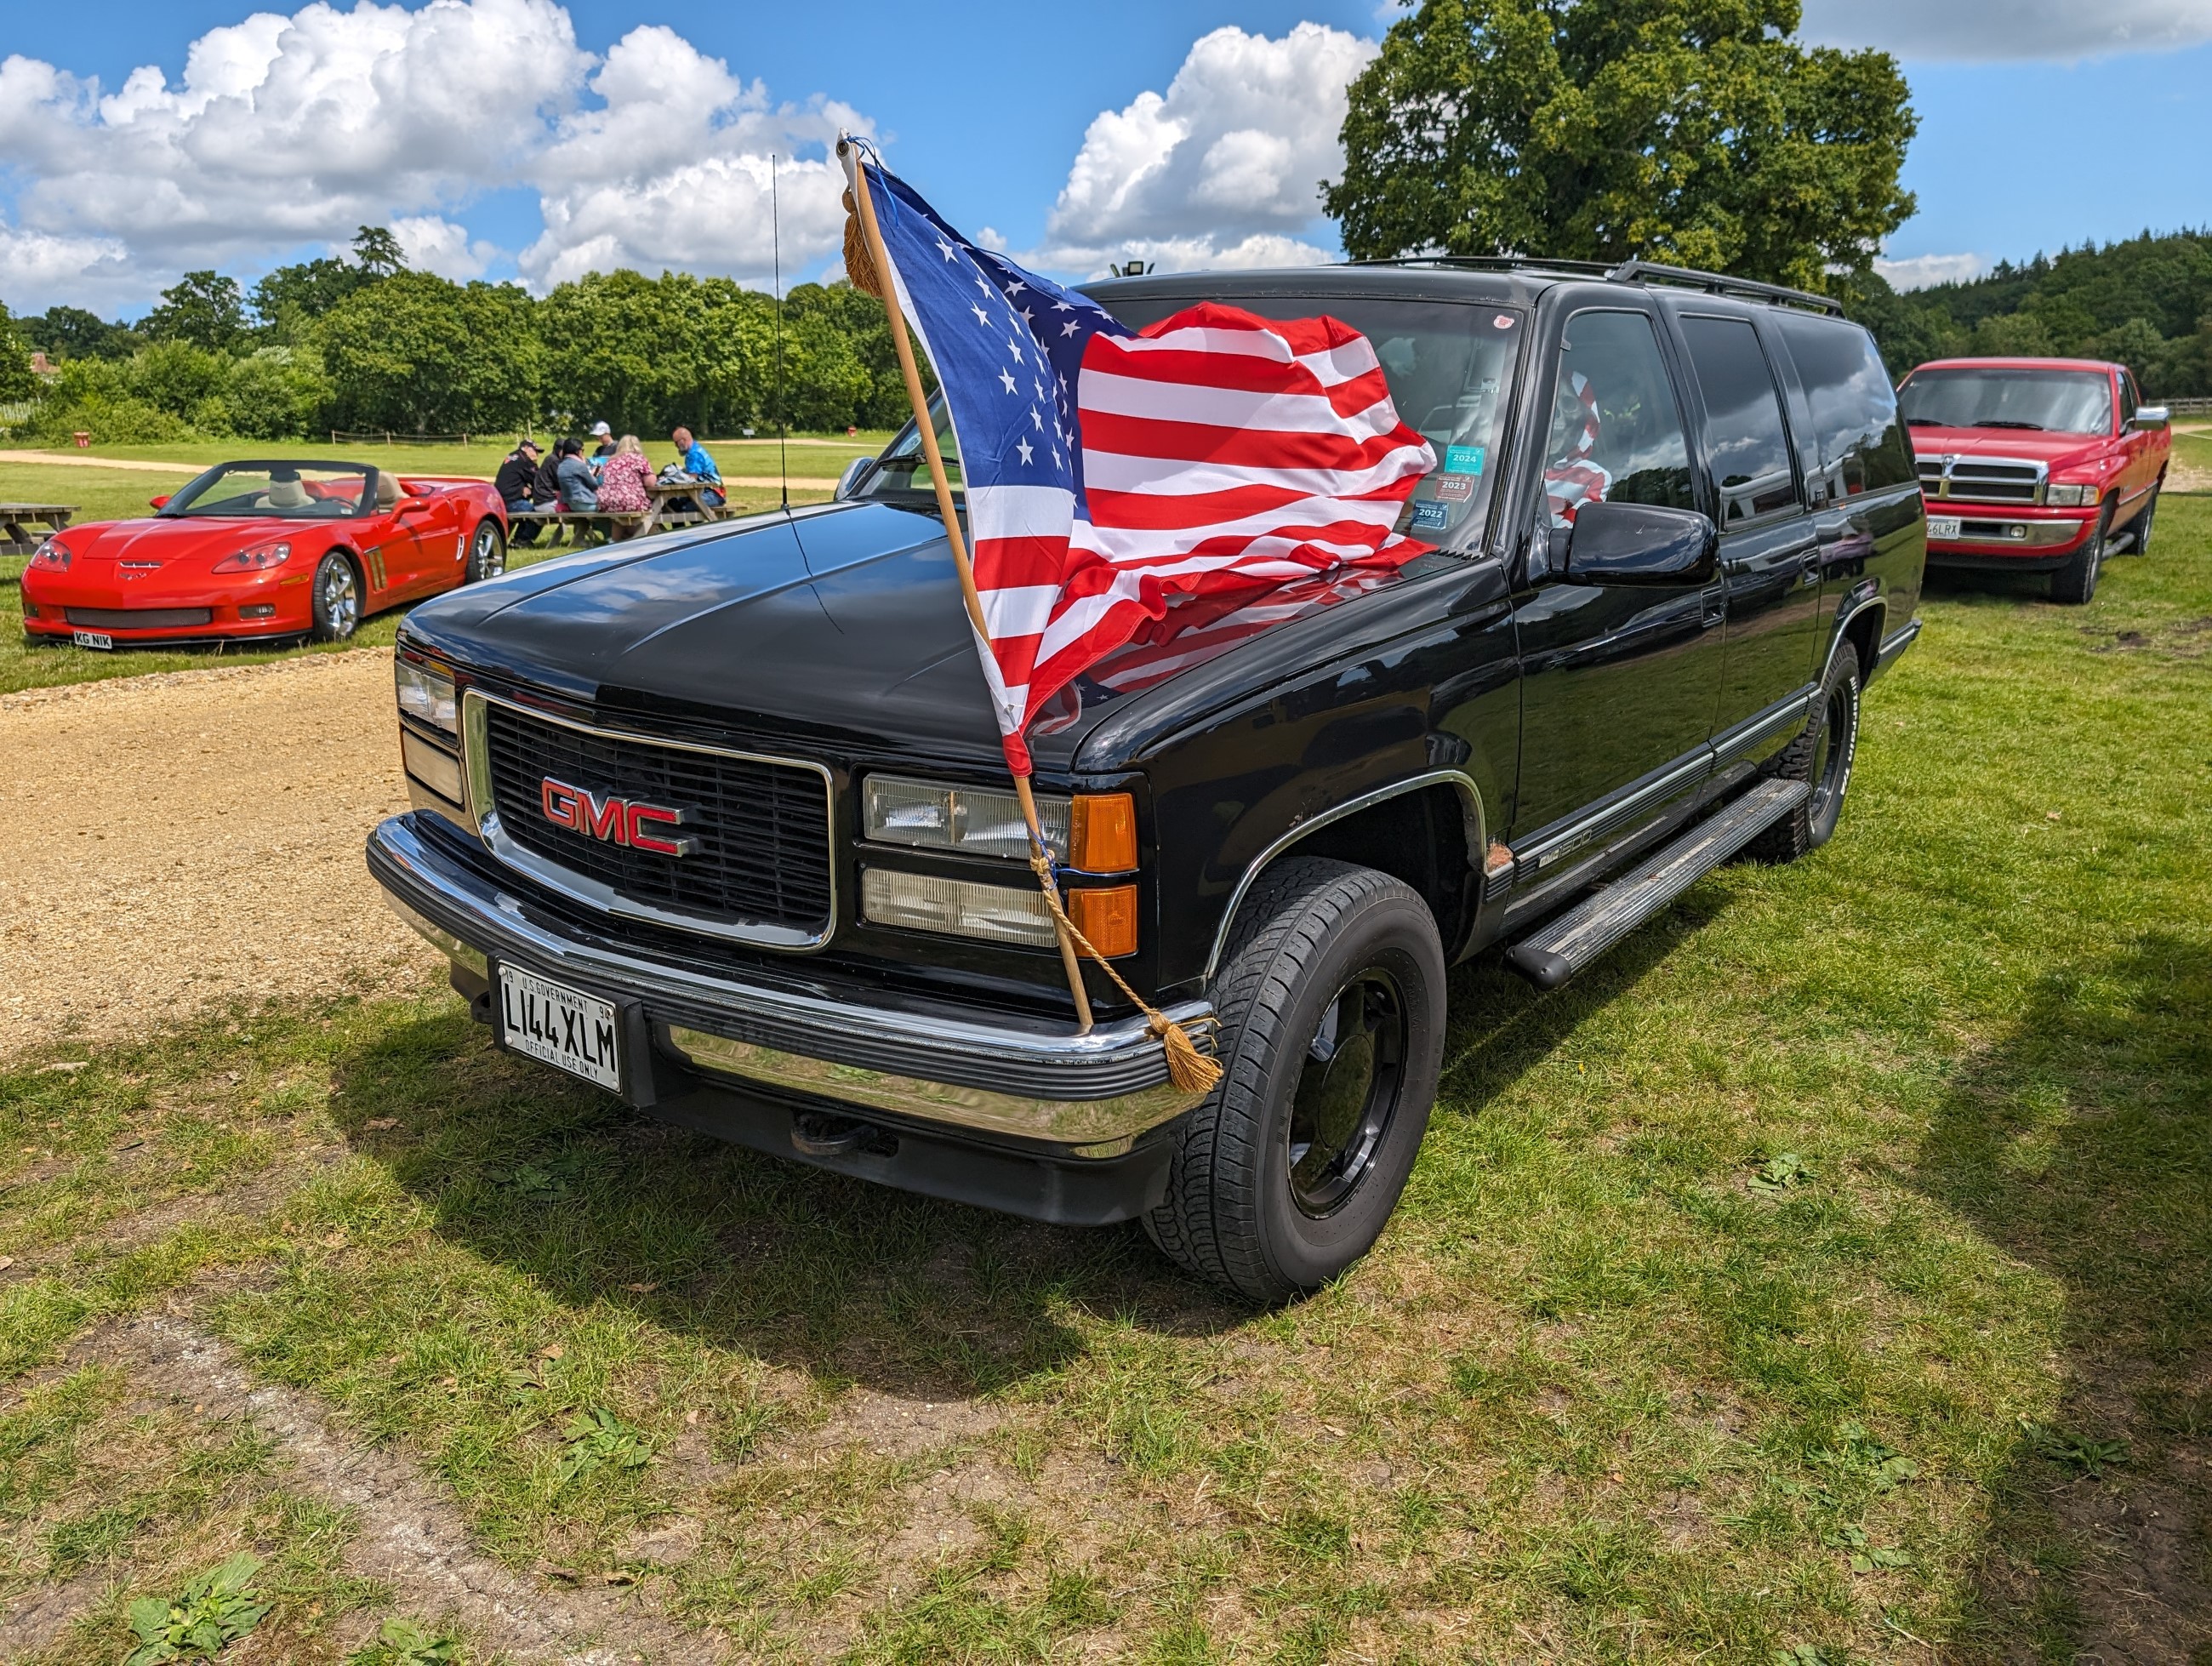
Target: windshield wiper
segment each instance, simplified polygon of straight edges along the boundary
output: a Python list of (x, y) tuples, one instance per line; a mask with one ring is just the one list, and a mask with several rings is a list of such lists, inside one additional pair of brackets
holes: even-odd
[(1970, 426), (1979, 428), (2046, 431), (2045, 425), (2036, 423), (2009, 419), (1983, 419), (1972, 423)]

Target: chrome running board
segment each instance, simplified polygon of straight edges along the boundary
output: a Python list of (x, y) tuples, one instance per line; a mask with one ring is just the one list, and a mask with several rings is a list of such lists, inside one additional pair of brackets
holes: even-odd
[(1505, 965), (1544, 990), (1554, 988), (1589, 965), (1696, 882), (1800, 806), (1811, 789), (1804, 781), (1771, 780), (1755, 787), (1575, 907), (1549, 921), (1504, 952)]

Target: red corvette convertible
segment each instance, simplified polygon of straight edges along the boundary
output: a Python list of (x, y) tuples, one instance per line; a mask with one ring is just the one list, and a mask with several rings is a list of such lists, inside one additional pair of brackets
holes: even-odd
[(507, 513), (490, 484), (474, 479), (404, 476), (369, 465), (309, 461), (243, 461), (216, 465), (170, 497), (154, 499), (155, 517), (67, 527), (41, 544), (21, 579), (25, 629), (29, 637), (94, 648), (312, 636), (330, 641), (351, 636), (364, 615), (501, 573), (507, 556)]

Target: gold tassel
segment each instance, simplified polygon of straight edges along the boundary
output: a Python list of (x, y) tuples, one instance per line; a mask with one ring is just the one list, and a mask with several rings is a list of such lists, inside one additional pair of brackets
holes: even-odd
[(855, 289), (882, 300), (885, 295), (884, 286), (871, 254), (851, 190), (848, 188), (842, 198), (847, 216), (843, 236), (843, 256), (848, 277)]
[(1162, 1044), (1171, 1083), (1181, 1091), (1194, 1093), (1210, 1092), (1219, 1082), (1224, 1071), (1218, 1059), (1201, 1050), (1185, 1028), (1143, 1000), (1078, 929), (1061, 905), (1049, 858), (1033, 848), (1029, 859), (1053, 918), (1080, 950), (1100, 965), (1121, 993), (1146, 1017), (1149, 1031)]

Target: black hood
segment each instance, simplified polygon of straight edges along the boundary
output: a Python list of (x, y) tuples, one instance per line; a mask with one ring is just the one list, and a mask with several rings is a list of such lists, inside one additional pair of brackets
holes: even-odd
[[(781, 513), (555, 558), (417, 606), (404, 625), (408, 641), (468, 668), (613, 712), (674, 714), (766, 736), (811, 739), (847, 757), (922, 752), (937, 760), (997, 768), (1003, 756), (947, 542), (933, 513), (859, 502)], [(1137, 679), (1117, 694), (1109, 665), (1053, 704), (1030, 733), (1031, 750), (1046, 770), (1066, 769), (1110, 710), (1127, 708), (1114, 751), (1137, 739), (1134, 708), (1187, 706), (1169, 684), (1205, 684), (1216, 700), (1236, 696), (1235, 665), (1250, 654), (1263, 674), (1279, 674), (1285, 649), (1325, 654), (1341, 641), (1336, 617), (1285, 623), (1267, 632), (1267, 652), (1230, 643), (1166, 680)], [(1362, 605), (1332, 610), (1337, 617), (1371, 612)], [(1112, 767), (1118, 758), (1084, 758), (1085, 766)]]

